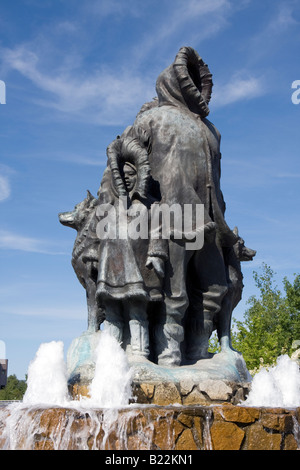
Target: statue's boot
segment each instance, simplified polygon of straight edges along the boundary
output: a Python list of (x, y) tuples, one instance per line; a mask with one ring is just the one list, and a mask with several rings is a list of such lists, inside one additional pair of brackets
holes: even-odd
[(122, 316), (122, 312), (121, 305), (113, 300), (106, 299), (104, 304), (105, 318), (103, 325), (103, 330), (108, 332), (112, 336), (121, 344), (123, 341), (124, 322)]
[[(201, 359), (206, 359), (212, 357), (208, 351), (209, 345), (209, 339), (212, 333), (213, 329), (213, 321), (209, 318), (205, 318), (199, 329), (199, 324), (197, 329), (188, 332), (188, 336), (186, 342), (186, 347), (185, 362), (190, 363), (194, 363)], [(205, 311), (204, 314), (205, 317)]]
[(174, 314), (172, 317), (168, 317), (165, 323), (156, 325), (155, 330), (155, 338), (156, 348), (158, 352), (158, 365), (164, 367), (173, 367), (181, 365), (181, 344), (184, 338), (184, 333), (183, 328), (180, 321), (176, 322), (176, 318)]
[(123, 338), (123, 328), (124, 326), (122, 322), (115, 322), (113, 323), (106, 320), (103, 323), (103, 330), (107, 332), (110, 336), (113, 336), (121, 345)]
[(149, 347), (149, 336), (148, 321), (144, 320), (145, 321), (134, 320), (136, 319), (130, 319), (129, 324), (131, 339), (130, 346), (131, 344), (131, 355), (140, 358), (148, 358), (150, 352)]
[[(226, 285), (217, 284), (208, 286), (208, 288), (199, 292), (197, 297), (197, 290), (194, 290), (189, 312), (185, 325), (185, 362), (190, 363), (194, 363), (201, 359), (211, 358), (211, 355), (208, 351), (210, 338), (214, 328), (214, 321), (221, 310), (221, 306), (228, 289)], [(200, 311), (202, 307), (204, 311)]]

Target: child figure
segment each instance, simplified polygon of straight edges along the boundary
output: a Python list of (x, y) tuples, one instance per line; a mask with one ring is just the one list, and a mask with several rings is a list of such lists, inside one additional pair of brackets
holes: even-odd
[[(111, 222), (117, 222), (117, 237), (102, 239), (100, 243), (100, 250), (98, 276), (96, 297), (99, 305), (103, 307), (105, 314), (104, 329), (109, 331), (123, 346), (128, 352), (137, 358), (148, 358), (150, 350), (149, 337), (149, 325), (147, 309), (149, 302), (158, 302), (163, 299), (162, 282), (164, 275), (164, 266), (168, 251), (168, 245), (166, 240), (152, 238), (150, 229), (145, 237), (127, 236), (126, 239), (118, 237), (119, 231), (125, 228), (120, 226), (125, 222), (127, 233), (131, 223), (139, 216), (139, 222), (144, 221), (148, 230), (151, 205), (157, 203), (147, 190), (150, 173), (145, 171), (146, 159), (143, 160), (143, 169), (139, 168), (141, 149), (140, 144), (132, 140), (122, 142), (114, 141), (112, 145), (118, 145), (119, 155), (125, 156), (126, 161), (118, 161), (117, 178), (116, 185), (116, 171), (106, 174), (108, 180), (102, 182), (102, 190), (106, 192), (106, 200), (109, 193), (110, 204), (114, 206), (116, 217)], [(128, 208), (125, 219), (120, 217), (120, 212), (125, 194)], [(144, 172), (143, 185), (138, 173), (139, 169)], [(122, 183), (123, 192), (116, 190)], [(137, 192), (137, 184), (141, 187)], [(112, 162), (111, 169), (115, 167)], [(135, 161), (135, 166), (131, 161)]]

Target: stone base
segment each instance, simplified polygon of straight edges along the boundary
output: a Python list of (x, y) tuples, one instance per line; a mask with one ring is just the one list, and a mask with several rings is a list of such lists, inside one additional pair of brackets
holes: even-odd
[(163, 406), (167, 406), (171, 404), (194, 405), (200, 405), (207, 406), (226, 402), (234, 404), (238, 404), (245, 400), (249, 392), (249, 387), (245, 384), (238, 384), (230, 382), (226, 382), (221, 380), (207, 380), (197, 384), (190, 382), (181, 382), (178, 384), (171, 382), (163, 382), (159, 384), (139, 383), (133, 383), (133, 402), (140, 404), (150, 404)]
[(239, 353), (232, 351), (228, 351), (228, 353), (221, 353), (213, 355), (210, 359), (204, 359), (199, 361), (193, 365), (176, 367), (170, 368), (162, 367), (145, 360), (137, 361), (129, 357), (129, 362), (133, 372), (133, 393), (136, 398), (138, 403), (148, 403), (162, 405), (174, 404), (195, 405), (208, 405), (217, 403), (228, 402), (236, 404), (244, 400), (249, 392), (251, 377), (247, 370), (246, 366), (242, 357)]
[[(300, 407), (293, 410), (236, 406), (227, 404), (207, 407), (201, 406), (141, 406), (132, 405), (122, 409), (108, 409), (60, 408), (24, 407), (17, 411), (12, 410), (7, 406), (0, 409), (0, 449), (15, 450), (119, 450), (134, 451), (138, 450), (171, 451), (186, 451), (209, 450), (299, 450)], [(13, 429), (7, 430), (9, 414), (14, 414)]]
[[(132, 380), (133, 398), (136, 403), (164, 405), (177, 404), (196, 405), (207, 405), (225, 402), (236, 404), (244, 400), (249, 391), (249, 385), (252, 380), (242, 356), (237, 352), (229, 350), (228, 352), (222, 352), (214, 355), (209, 359), (203, 359), (194, 364), (177, 367), (163, 367), (153, 363), (142, 357), (127, 355), (132, 374)], [(69, 388), (72, 398), (77, 400), (79, 396), (87, 396), (89, 385), (94, 377), (95, 363), (94, 351), (101, 337), (101, 331), (94, 333), (85, 332), (73, 341), (68, 352), (67, 362), (69, 377)]]
[[(245, 400), (249, 392), (250, 387), (246, 384), (238, 384), (230, 382), (226, 382), (221, 380), (207, 380), (198, 384), (183, 382), (176, 384), (172, 382), (150, 383), (132, 383), (132, 398), (129, 403), (138, 404), (149, 404), (162, 406), (177, 405), (198, 405), (207, 406), (224, 403), (239, 404)], [(69, 389), (70, 395), (74, 400), (78, 400), (82, 397), (89, 397), (89, 389), (88, 385), (76, 384), (70, 384)]]

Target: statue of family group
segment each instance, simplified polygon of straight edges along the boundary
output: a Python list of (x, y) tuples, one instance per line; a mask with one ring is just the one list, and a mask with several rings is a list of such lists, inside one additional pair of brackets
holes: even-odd
[[(117, 339), (131, 358), (168, 367), (192, 364), (209, 357), (209, 338), (216, 329), (221, 348), (225, 352), (232, 348), (230, 337), (232, 311), (241, 299), (243, 286), (240, 262), (252, 259), (256, 252), (245, 246), (236, 229), (231, 230), (225, 220), (225, 205), (220, 186), (220, 133), (207, 118), (212, 88), (212, 76), (207, 66), (195, 50), (184, 46), (179, 51), (173, 63), (159, 75), (156, 85), (157, 97), (144, 105), (131, 125), (109, 145), (107, 151), (108, 163), (103, 175), (97, 198), (90, 194), (71, 211), (59, 215), (60, 222), (78, 230), (72, 256), (72, 264), (79, 280), (86, 290), (88, 310), (88, 327), (89, 331), (106, 330)], [(151, 223), (151, 217), (166, 207), (179, 209), (166, 228), (164, 218), (157, 218), (155, 224)], [(187, 224), (179, 218), (188, 206), (190, 210)], [(201, 243), (192, 243), (199, 238)], [(132, 231), (128, 237), (129, 227)]]

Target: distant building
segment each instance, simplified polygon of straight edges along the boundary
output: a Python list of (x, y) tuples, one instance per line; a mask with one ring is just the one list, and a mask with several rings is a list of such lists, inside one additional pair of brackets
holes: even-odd
[(8, 360), (6, 359), (0, 359), (0, 389), (4, 388), (6, 386), (7, 380), (8, 362)]

